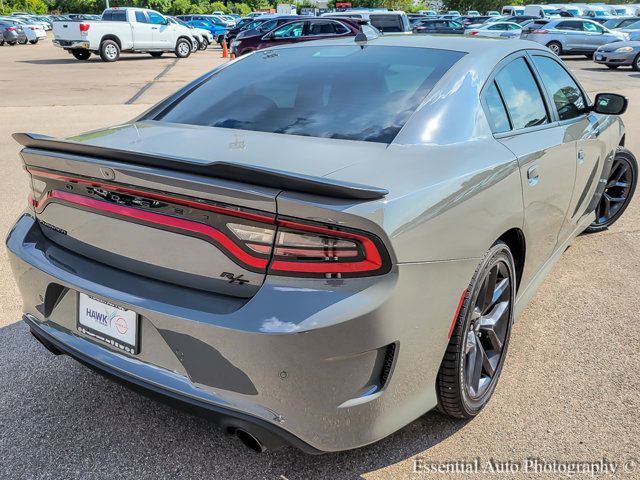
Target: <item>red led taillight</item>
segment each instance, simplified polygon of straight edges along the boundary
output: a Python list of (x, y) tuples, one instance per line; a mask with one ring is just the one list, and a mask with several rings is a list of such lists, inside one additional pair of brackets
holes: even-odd
[(80, 32), (88, 32), (90, 28), (90, 24), (82, 23), (80, 23), (79, 28)]
[(480, 32), (476, 31), (471, 31), (470, 34), (472, 36), (474, 36), (478, 34)]
[[(106, 184), (102, 182), (50, 172), (30, 169), (32, 176), (63, 182), (45, 189), (45, 194), (39, 199), (30, 198), (29, 203), (36, 212), (42, 212), (49, 202), (60, 202), (75, 205), (105, 214), (144, 223), (152, 227), (168, 229), (190, 235), (195, 235), (216, 245), (228, 257), (244, 267), (257, 272), (267, 272), (274, 275), (333, 278), (380, 275), (390, 271), (390, 258), (382, 242), (378, 237), (364, 232), (327, 225), (308, 223), (294, 219), (280, 218), (257, 212), (246, 212), (233, 207), (119, 185)], [(154, 200), (174, 205), (190, 207), (196, 211), (219, 213), (211, 223), (202, 223), (197, 216), (193, 219), (145, 209), (145, 205)], [(66, 187), (62, 184), (76, 185), (82, 188), (76, 193), (61, 190)]]

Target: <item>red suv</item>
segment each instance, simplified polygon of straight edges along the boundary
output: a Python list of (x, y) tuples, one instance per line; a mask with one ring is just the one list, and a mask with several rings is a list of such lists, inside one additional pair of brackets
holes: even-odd
[[(268, 32), (256, 30), (242, 32), (231, 44), (231, 53), (240, 56), (252, 51), (289, 43), (293, 43), (337, 37), (356, 36), (360, 31), (360, 21), (349, 19), (319, 18), (293, 20), (279, 26)], [(366, 25), (365, 27), (374, 31), (372, 27)]]

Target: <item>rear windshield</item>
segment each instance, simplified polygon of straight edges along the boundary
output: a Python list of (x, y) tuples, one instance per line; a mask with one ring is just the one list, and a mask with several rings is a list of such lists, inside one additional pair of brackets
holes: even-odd
[(390, 143), (428, 93), (449, 68), (463, 56), (462, 52), (411, 47), (369, 46), (363, 48), (355, 45), (309, 46), (272, 50), (262, 50), (222, 70), (156, 116), (155, 119), (167, 122), (296, 135)]

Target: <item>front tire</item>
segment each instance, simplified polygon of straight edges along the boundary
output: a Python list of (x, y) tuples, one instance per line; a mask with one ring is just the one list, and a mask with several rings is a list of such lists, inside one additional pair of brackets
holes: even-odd
[(476, 416), (488, 402), (496, 387), (506, 355), (513, 322), (516, 284), (514, 259), (509, 248), (504, 242), (497, 241), (486, 254), (477, 269), (465, 293), (459, 313), (437, 377), (436, 385), (439, 407), (447, 415), (458, 418), (471, 418)]
[(163, 52), (149, 52), (152, 57), (158, 58), (162, 56), (163, 54)]
[(208, 48), (209, 44), (209, 42), (207, 38), (203, 38), (202, 42), (200, 42), (199, 47), (199, 49), (204, 51), (205, 50)]
[(74, 57), (78, 60), (87, 60), (90, 58), (91, 54), (92, 53), (88, 50), (81, 49), (79, 50), (72, 50), (71, 52)]
[(640, 52), (635, 58), (632, 64), (632, 69), (635, 71), (640, 71)]
[(596, 210), (596, 220), (584, 231), (587, 233), (593, 233), (602, 231), (607, 229), (621, 217), (631, 200), (634, 194), (636, 188), (638, 173), (638, 165), (635, 157), (628, 149), (618, 146), (607, 181), (606, 186)]
[(120, 55), (120, 48), (116, 42), (112, 40), (104, 40), (100, 46), (100, 56), (103, 61), (108, 62), (114, 62), (118, 60)]
[(558, 42), (552, 41), (545, 45), (556, 55), (559, 56), (562, 54), (562, 45)]
[(192, 47), (191, 42), (181, 37), (176, 43), (175, 52), (176, 57), (181, 58), (188, 58), (191, 53), (191, 49)]
[(21, 45), (26, 45), (28, 42), (27, 38), (25, 38), (24, 41), (20, 41), (19, 39), (18, 43)]

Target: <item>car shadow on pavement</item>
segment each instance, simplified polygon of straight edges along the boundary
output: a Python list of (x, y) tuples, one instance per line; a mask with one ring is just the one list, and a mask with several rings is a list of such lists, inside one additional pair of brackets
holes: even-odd
[[(87, 60), (78, 60), (71, 56), (67, 59), (63, 58), (29, 60), (20, 60), (19, 63), (24, 63), (38, 65), (60, 65), (84, 63), (103, 63), (99, 56), (94, 55)], [(118, 61), (120, 62), (124, 62), (140, 60), (151, 61), (156, 61), (169, 58), (170, 59), (175, 57), (169, 54), (165, 57), (156, 58), (151, 56), (133, 55), (121, 56)]]
[[(263, 454), (254, 453), (207, 421), (146, 398), (102, 377), (65, 356), (54, 356), (32, 338), (25, 323), (19, 322), (0, 328), (0, 428), (7, 441), (0, 442), (0, 478), (112, 478), (116, 476), (131, 478), (230, 478), (237, 479), (274, 478), (290, 480), (316, 478), (354, 478), (425, 452), (463, 427), (467, 421), (454, 420), (434, 412), (429, 413), (382, 441), (358, 450), (315, 456), (305, 454), (291, 447)], [(410, 476), (413, 463), (409, 462), (406, 475)]]

